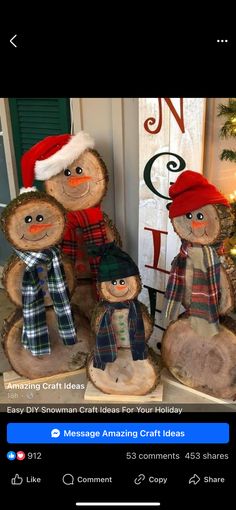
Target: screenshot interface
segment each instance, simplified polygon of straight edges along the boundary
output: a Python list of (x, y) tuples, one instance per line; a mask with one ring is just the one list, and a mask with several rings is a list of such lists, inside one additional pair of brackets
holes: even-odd
[[(182, 97), (155, 97), (162, 94), (126, 95), (113, 97), (75, 92), (47, 94), (30, 92), (26, 83), (25, 93), (3, 94), (0, 100), (0, 275), (0, 461), (2, 489), (14, 509), (22, 502), (25, 509), (54, 507), (77, 508), (157, 508), (171, 510), (175, 508), (234, 508), (232, 495), (235, 486), (236, 436), (236, 97), (188, 96)], [(29, 51), (28, 34), (15, 28), (2, 37), (6, 55), (19, 62)], [(234, 39), (221, 31), (208, 44), (223, 60), (234, 45)], [(31, 39), (36, 57), (49, 42), (40, 44)], [(96, 78), (100, 75), (95, 61)]]

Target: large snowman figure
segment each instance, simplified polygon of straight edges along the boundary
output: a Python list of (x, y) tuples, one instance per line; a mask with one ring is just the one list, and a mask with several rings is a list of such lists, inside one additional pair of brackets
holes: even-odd
[[(169, 215), (174, 229), (181, 239), (182, 243), (180, 251), (173, 261), (164, 301), (163, 314), (165, 322), (169, 325), (164, 335), (162, 346), (162, 355), (165, 363), (174, 376), (186, 385), (218, 397), (232, 398), (236, 397), (236, 321), (227, 315), (235, 307), (235, 293), (229, 277), (232, 267), (228, 267), (227, 263), (223, 265), (219, 254), (222, 241), (231, 234), (233, 222), (228, 201), (221, 193), (200, 174), (192, 171), (186, 171), (181, 173), (169, 191), (172, 202), (169, 208)], [(186, 309), (185, 313), (180, 314), (182, 305)]]
[(99, 154), (94, 148), (94, 141), (91, 136), (83, 131), (81, 131), (75, 135), (65, 134), (46, 137), (28, 150), (22, 157), (22, 168), (33, 168), (37, 180), (44, 181), (46, 192), (55, 198), (67, 210), (66, 221), (66, 228), (63, 235), (62, 250), (73, 262), (78, 280), (91, 276), (96, 290), (96, 280), (99, 257), (95, 257), (88, 252), (91, 246), (95, 245), (100, 246), (115, 239), (119, 243), (119, 235), (112, 223), (101, 208), (101, 203), (106, 193), (108, 185), (108, 172), (104, 162)]

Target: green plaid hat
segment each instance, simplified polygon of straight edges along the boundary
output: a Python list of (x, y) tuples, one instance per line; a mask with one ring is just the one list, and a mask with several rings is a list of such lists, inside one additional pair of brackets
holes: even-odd
[(99, 282), (110, 281), (114, 279), (124, 278), (136, 275), (139, 275), (139, 270), (137, 266), (130, 256), (113, 243), (106, 243), (103, 247), (103, 251), (98, 269), (98, 275), (97, 277)]

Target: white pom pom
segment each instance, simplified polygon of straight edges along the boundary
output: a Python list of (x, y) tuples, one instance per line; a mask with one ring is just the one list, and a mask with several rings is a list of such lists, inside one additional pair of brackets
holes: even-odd
[(37, 191), (37, 189), (34, 185), (33, 187), (29, 187), (25, 188), (25, 187), (20, 188), (20, 194), (30, 192)]

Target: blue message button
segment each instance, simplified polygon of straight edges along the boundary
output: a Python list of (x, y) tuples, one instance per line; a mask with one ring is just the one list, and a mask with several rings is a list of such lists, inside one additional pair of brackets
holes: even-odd
[(164, 444), (223, 444), (229, 442), (229, 423), (9, 423), (7, 426), (7, 442), (11, 444), (120, 444), (139, 444), (143, 443)]

